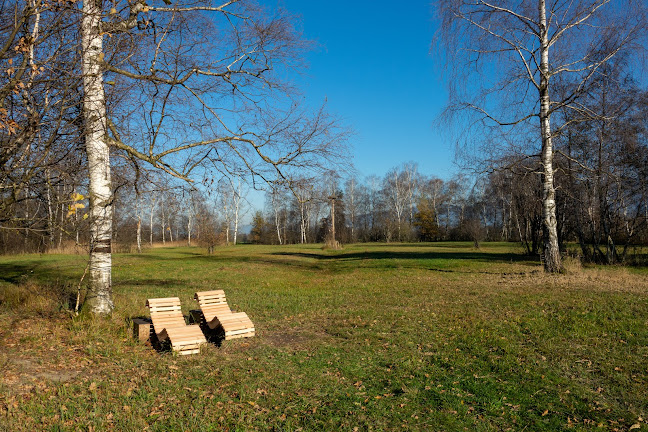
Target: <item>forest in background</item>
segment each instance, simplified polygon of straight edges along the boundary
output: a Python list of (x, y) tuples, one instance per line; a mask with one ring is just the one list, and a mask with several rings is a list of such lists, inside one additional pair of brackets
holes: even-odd
[[(540, 178), (530, 165), (518, 165), (479, 176), (464, 174), (445, 180), (418, 172), (417, 165), (411, 162), (394, 168), (382, 177), (346, 178), (332, 172), (320, 177), (295, 181), (292, 188), (276, 187), (265, 192), (265, 208), (255, 209), (247, 199), (251, 188), (241, 179), (222, 178), (199, 189), (185, 183), (170, 182), (152, 173), (136, 186), (127, 170), (116, 176), (114, 243), (118, 251), (131, 252), (157, 243), (178, 242), (210, 248), (219, 245), (242, 243), (273, 244), (326, 243), (331, 235), (331, 208), (334, 201), (336, 240), (343, 244), (363, 242), (474, 241), (499, 241), (520, 242), (528, 255), (540, 255), (542, 242)], [(589, 177), (581, 164), (571, 164), (568, 158), (558, 158), (557, 191), (561, 245), (578, 243), (579, 255), (587, 260), (602, 263), (635, 262), (637, 247), (648, 245), (647, 169), (648, 151), (643, 140), (633, 146), (619, 142), (616, 158), (605, 152), (605, 170), (595, 177)], [(42, 179), (28, 190), (30, 198), (21, 199), (12, 206), (13, 213), (0, 233), (2, 253), (44, 252), (70, 249), (71, 244), (78, 245), (77, 252), (85, 252), (88, 242), (84, 174), (80, 166), (64, 174)]]

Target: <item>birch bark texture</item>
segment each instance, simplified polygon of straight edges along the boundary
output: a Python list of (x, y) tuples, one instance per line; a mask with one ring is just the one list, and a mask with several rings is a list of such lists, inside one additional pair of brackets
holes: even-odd
[(554, 184), (553, 153), (551, 122), (551, 103), (549, 91), (549, 82), (551, 75), (549, 64), (549, 50), (550, 44), (548, 32), (546, 0), (538, 0), (540, 47), (540, 81), (538, 89), (540, 104), (540, 113), (539, 117), (540, 123), (542, 144), (541, 149), (541, 156), (543, 192), (542, 210), (543, 226), (543, 257), (544, 267), (547, 272), (553, 273), (562, 271), (562, 263), (558, 239), (556, 208), (556, 193)]
[(100, 26), (102, 13), (102, 0), (86, 0), (83, 4), (83, 15), (81, 24), (83, 87), (83, 114), (85, 122), (85, 142), (88, 161), (89, 181), (90, 225), (90, 284), (85, 303), (93, 315), (105, 315), (111, 313), (114, 307), (112, 299), (111, 266), (112, 210), (112, 196), (109, 147), (107, 141), (106, 102), (103, 84), (103, 72), (101, 64), (103, 57), (103, 43)]
[[(511, 168), (511, 159), (516, 160), (521, 164), (532, 156), (538, 161), (535, 171), (542, 179), (543, 264), (546, 272), (562, 272), (556, 208), (556, 189), (554, 183), (554, 164), (555, 142), (570, 122), (561, 112), (579, 113), (579, 119), (590, 115), (581, 102), (588, 90), (588, 86), (601, 72), (603, 66), (620, 53), (637, 48), (637, 42), (645, 31), (645, 4), (635, 0), (581, 0), (566, 2), (539, 0), (506, 0), (494, 2), (483, 0), (438, 0), (436, 4), (441, 24), (434, 45), (446, 52), (450, 75), (450, 101), (445, 117), (466, 131), (456, 138), (464, 159), (473, 170), (479, 172)], [(506, 167), (498, 163), (506, 159)]]

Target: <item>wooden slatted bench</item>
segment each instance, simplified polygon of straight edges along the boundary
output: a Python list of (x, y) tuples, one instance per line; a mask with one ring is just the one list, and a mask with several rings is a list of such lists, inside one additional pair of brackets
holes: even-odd
[(154, 331), (160, 341), (164, 341), (169, 340), (173, 351), (181, 355), (193, 354), (200, 352), (200, 346), (207, 343), (206, 339), (199, 326), (195, 325), (187, 325), (181, 311), (181, 304), (178, 297), (172, 297), (168, 298), (162, 298), (148, 299), (146, 303), (150, 311)]
[(212, 330), (222, 326), (224, 332), (225, 340), (246, 337), (251, 337), (255, 335), (255, 330), (254, 325), (245, 312), (240, 312), (236, 313), (232, 312), (226, 300), (224, 290), (212, 290), (214, 291), (197, 292), (194, 297), (198, 302), (203, 315), (204, 323)]

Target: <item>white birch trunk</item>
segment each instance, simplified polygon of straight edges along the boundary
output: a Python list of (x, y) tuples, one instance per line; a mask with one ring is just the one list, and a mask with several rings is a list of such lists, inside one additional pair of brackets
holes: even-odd
[(282, 239), (280, 227), (280, 221), (279, 214), (277, 209), (275, 209), (275, 222), (278, 239), (278, 241), (280, 245), (283, 244), (282, 241)]
[(190, 211), (188, 215), (187, 231), (188, 235), (187, 240), (187, 245), (190, 246), (191, 246), (191, 239), (192, 221), (192, 216)]
[(163, 210), (162, 211), (162, 221), (161, 225), (162, 229), (162, 242), (164, 246), (166, 243), (166, 232), (165, 234), (166, 228), (166, 223), (165, 214)]
[(545, 0), (539, 0), (540, 40), (541, 61), (540, 68), (540, 85), (539, 90), (540, 102), (540, 117), (542, 140), (542, 147), (541, 158), (543, 170), (543, 199), (542, 204), (544, 270), (553, 273), (562, 271), (562, 266), (558, 240), (554, 181), (552, 135), (550, 120), (549, 69), (549, 43)]
[(235, 190), (232, 184), (233, 197), (234, 215), (233, 214), (234, 219), (233, 242), (235, 246), (237, 243), (237, 238), (239, 222), (240, 214), (240, 207), (241, 193), (242, 189), (240, 178), (238, 181), (238, 188), (239, 189)]
[(151, 198), (150, 213), (150, 218), (149, 216), (150, 222), (150, 238), (149, 240), (150, 246), (153, 246), (153, 232), (154, 228), (153, 221), (153, 217), (155, 205), (155, 202), (153, 198)]
[(138, 253), (142, 253), (141, 246), (141, 242), (142, 244), (141, 237), (142, 215), (142, 211), (139, 193), (139, 191), (136, 196), (136, 207), (137, 225), (136, 240)]
[(351, 238), (351, 242), (355, 242), (356, 237), (355, 222), (356, 207), (355, 192), (355, 180), (351, 179), (347, 192), (349, 199), (350, 208), (348, 209), (350, 217)]
[(46, 170), (47, 186), (46, 184), (47, 192), (48, 221), (49, 245), (50, 248), (53, 248), (54, 242), (54, 227), (55, 223), (53, 210), (52, 207), (51, 189), (50, 174), (49, 170)]
[(312, 198), (307, 202), (305, 209), (305, 241), (308, 242), (309, 234), (311, 231), (313, 212), (314, 212)]
[(275, 216), (275, 223), (278, 240), (279, 244), (282, 245), (282, 239), (280, 225), (280, 215), (279, 213), (277, 192), (273, 190), (272, 195), (272, 204)]
[(83, 16), (81, 26), (83, 82), (84, 93), (83, 98), (83, 111), (85, 122), (85, 140), (89, 167), (90, 235), (90, 285), (86, 300), (90, 312), (95, 315), (105, 315), (111, 313), (114, 307), (112, 297), (111, 274), (112, 199), (109, 150), (106, 140), (106, 113), (101, 62), (103, 55), (102, 39), (100, 28), (102, 5), (101, 0), (85, 0), (83, 4)]
[(300, 200), (299, 202), (300, 210), (300, 218), (301, 216), (300, 223), (301, 238), (300, 240), (301, 244), (305, 244), (306, 242), (306, 230), (305, 209), (305, 205), (306, 205), (305, 201)]
[[(63, 202), (60, 206), (59, 232), (58, 247), (59, 249), (62, 248), (63, 235), (65, 223), (66, 210), (66, 206)], [(64, 192), (65, 194), (65, 189), (64, 188)], [(61, 196), (65, 197), (65, 195)]]
[(137, 227), (137, 249), (138, 253), (142, 253), (141, 245), (142, 241), (141, 240), (141, 231), (142, 219), (140, 214), (138, 214)]

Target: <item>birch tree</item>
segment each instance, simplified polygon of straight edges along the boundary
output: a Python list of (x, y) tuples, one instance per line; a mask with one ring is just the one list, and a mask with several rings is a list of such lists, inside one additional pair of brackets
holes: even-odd
[(245, 198), (244, 195), (246, 192), (243, 186), (243, 182), (239, 176), (235, 179), (227, 177), (219, 180), (217, 189), (219, 206), (222, 217), (225, 223), (226, 237), (227, 244), (230, 244), (230, 232), (231, 234), (231, 243), (235, 245), (237, 242), (240, 220), (245, 214), (243, 206)]
[(358, 206), (358, 190), (357, 180), (354, 178), (350, 178), (345, 183), (345, 192), (344, 196), (345, 200), (345, 208), (348, 215), (350, 231), (350, 241), (355, 242), (357, 238), (357, 226)]
[(397, 229), (397, 235), (398, 241), (402, 241), (402, 233), (403, 217), (409, 202), (410, 180), (410, 172), (406, 169), (391, 169), (386, 175), (383, 182), (383, 190), (387, 201), (393, 212), (396, 217)]
[[(563, 2), (552, 0), (499, 1), (475, 0), (451, 0), (436, 2), (442, 23), (439, 38), (447, 50), (449, 60), (454, 72), (451, 88), (451, 104), (449, 113), (467, 112), (472, 114), (469, 125), (498, 127), (501, 132), (525, 127), (535, 147), (542, 183), (543, 262), (546, 272), (558, 272), (562, 270), (557, 224), (554, 176), (554, 142), (568, 123), (558, 118), (556, 111), (564, 109), (580, 113), (584, 108), (579, 101), (589, 82), (600, 73), (602, 66), (624, 50), (632, 49), (645, 32), (645, 3), (632, 0), (586, 0)], [(555, 84), (569, 82), (571, 91), (559, 96), (555, 90)], [(489, 154), (498, 149), (498, 141), (490, 141)], [(500, 137), (499, 142), (506, 142), (506, 138)]]
[(278, 244), (283, 245), (285, 242), (285, 232), (287, 213), (287, 207), (286, 207), (288, 191), (279, 183), (275, 183), (266, 193), (266, 205), (270, 208), (273, 215), (274, 223)]
[[(288, 70), (300, 67), (302, 54), (308, 47), (293, 26), (291, 17), (283, 11), (270, 12), (247, 1), (235, 0), (215, 4), (208, 1), (146, 4), (145, 0), (108, 2), (100, 0), (84, 0), (80, 23), (86, 151), (88, 156), (91, 234), (90, 259), (90, 287), (86, 302), (92, 314), (104, 315), (112, 312), (111, 263), (112, 202), (110, 149), (119, 151), (180, 179), (188, 180), (209, 161), (228, 173), (240, 168), (262, 181), (279, 176), (284, 179), (290, 170), (316, 168), (325, 160), (333, 162), (344, 152), (345, 132), (323, 107), (312, 113), (298, 104), (293, 87), (283, 79)], [(106, 83), (113, 87), (107, 101)]]
[(314, 179), (310, 178), (300, 178), (291, 182), (291, 191), (296, 201), (299, 214), (300, 243), (304, 244), (308, 242), (308, 236), (307, 236), (310, 226), (312, 203), (314, 199)]

